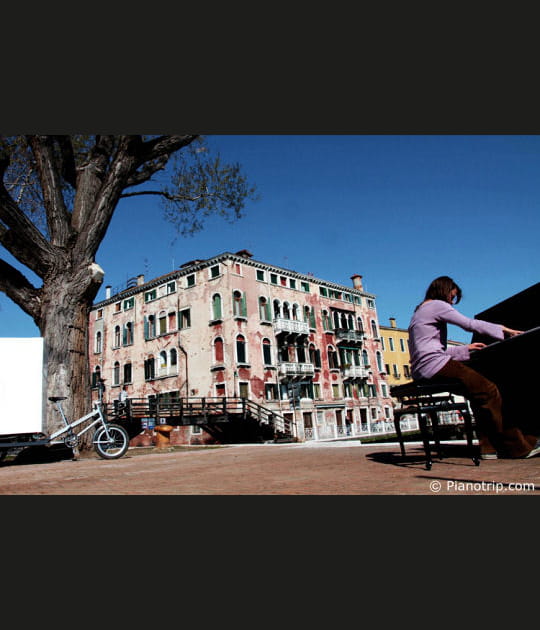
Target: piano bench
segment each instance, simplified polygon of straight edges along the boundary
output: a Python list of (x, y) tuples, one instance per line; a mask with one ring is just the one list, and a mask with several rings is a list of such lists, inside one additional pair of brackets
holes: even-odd
[(442, 459), (442, 451), (440, 439), (439, 413), (450, 411), (459, 411), (463, 417), (468, 449), (474, 464), (478, 466), (480, 462), (479, 450), (473, 443), (473, 419), (467, 400), (460, 402), (454, 401), (454, 395), (463, 395), (461, 384), (457, 381), (440, 381), (419, 380), (389, 388), (391, 396), (398, 399), (401, 404), (400, 408), (394, 410), (394, 426), (400, 446), (401, 456), (405, 458), (405, 447), (400, 422), (402, 415), (417, 415), (426, 460), (425, 465), (427, 470), (431, 469), (433, 463), (430, 442), (430, 432), (428, 428), (427, 417), (431, 419), (431, 433), (440, 459)]

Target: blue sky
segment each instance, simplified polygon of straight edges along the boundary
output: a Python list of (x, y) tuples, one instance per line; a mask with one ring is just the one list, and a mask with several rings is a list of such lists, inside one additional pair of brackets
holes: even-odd
[[(380, 324), (388, 325), (389, 317), (396, 317), (398, 327), (406, 328), (415, 305), (421, 300), (430, 281), (440, 275), (450, 275), (463, 288), (463, 298), (457, 309), (469, 317), (539, 281), (540, 261), (540, 135), (225, 135), (208, 137), (208, 143), (228, 162), (240, 162), (250, 182), (256, 185), (262, 199), (247, 204), (244, 218), (231, 224), (215, 216), (206, 222), (204, 230), (191, 237), (178, 237), (162, 217), (161, 208), (154, 197), (122, 200), (96, 258), (107, 274), (97, 300), (104, 298), (104, 285), (120, 286), (129, 278), (142, 273), (149, 279), (168, 272), (193, 258), (207, 258), (225, 251), (251, 250), (255, 259), (351, 287), (350, 275), (362, 274), (365, 289), (375, 295)], [(32, 320), (0, 293), (0, 336), (35, 336), (39, 333)], [(467, 342), (471, 335), (451, 326), (449, 337)], [(0, 255), (14, 262), (1, 248)]]

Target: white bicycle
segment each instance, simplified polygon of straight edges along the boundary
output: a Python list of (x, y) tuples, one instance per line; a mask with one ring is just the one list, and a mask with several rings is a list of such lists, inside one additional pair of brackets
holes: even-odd
[[(77, 448), (80, 437), (94, 427), (96, 427), (92, 440), (94, 449), (102, 459), (116, 459), (122, 457), (128, 450), (130, 438), (126, 430), (120, 425), (107, 422), (98, 403), (94, 403), (94, 409), (89, 413), (70, 423), (66, 417), (61, 402), (67, 397), (50, 397), (49, 400), (56, 405), (64, 423), (63, 427), (54, 432), (41, 443), (56, 444), (62, 442), (71, 449)], [(78, 432), (73, 429), (89, 421), (91, 422)]]

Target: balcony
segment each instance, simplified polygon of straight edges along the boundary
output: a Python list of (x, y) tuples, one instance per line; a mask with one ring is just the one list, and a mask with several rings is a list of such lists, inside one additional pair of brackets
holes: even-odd
[(364, 339), (365, 335), (364, 333), (353, 329), (336, 328), (334, 331), (336, 336), (337, 343), (343, 341), (361, 344)]
[(281, 375), (294, 376), (313, 376), (315, 372), (315, 368), (313, 363), (301, 363), (287, 362), (283, 362), (279, 364), (279, 372)]
[(342, 368), (342, 376), (344, 379), (363, 378), (367, 378), (369, 374), (368, 375), (368, 370), (366, 367), (356, 366), (351, 366)]
[(273, 320), (273, 323), (275, 334), (278, 334), (282, 332), (305, 335), (309, 335), (309, 324), (306, 322), (281, 318), (277, 318)]

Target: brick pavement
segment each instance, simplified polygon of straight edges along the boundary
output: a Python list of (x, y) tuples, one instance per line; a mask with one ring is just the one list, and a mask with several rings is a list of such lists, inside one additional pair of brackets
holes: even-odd
[(540, 457), (524, 460), (506, 460), (484, 461), (477, 468), (459, 446), (452, 446), (442, 461), (435, 458), (431, 471), (425, 469), (420, 445), (407, 445), (407, 459), (402, 462), (397, 444), (360, 444), (356, 441), (340, 442), (284, 444), (236, 445), (214, 448), (199, 448), (166, 452), (130, 450), (124, 458), (110, 461), (101, 459), (92, 453), (76, 461), (64, 460), (47, 463), (16, 464), (6, 463), (0, 465), (0, 494), (7, 495), (304, 495), (491, 495), (538, 496), (540, 492)]

